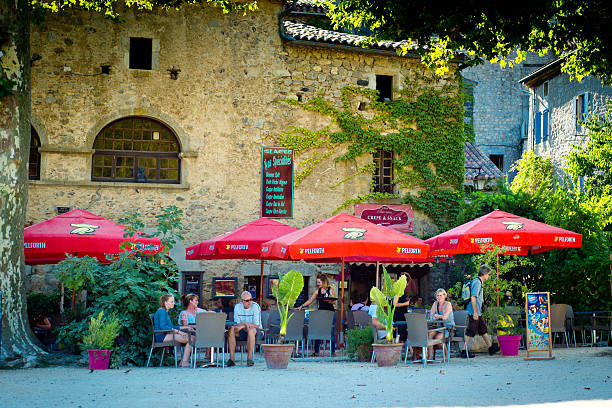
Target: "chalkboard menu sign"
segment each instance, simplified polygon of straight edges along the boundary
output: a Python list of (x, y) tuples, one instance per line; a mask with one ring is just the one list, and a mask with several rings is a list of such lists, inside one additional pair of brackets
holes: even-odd
[[(549, 292), (534, 292), (526, 294), (526, 329), (527, 359), (552, 359), (552, 349), (550, 325), (550, 297)], [(530, 353), (535, 351), (548, 351), (548, 357), (536, 357), (530, 356)]]
[(293, 169), (294, 155), (292, 149), (280, 147), (262, 147), (262, 153), (261, 216), (269, 218), (293, 218), (292, 210), (293, 192)]

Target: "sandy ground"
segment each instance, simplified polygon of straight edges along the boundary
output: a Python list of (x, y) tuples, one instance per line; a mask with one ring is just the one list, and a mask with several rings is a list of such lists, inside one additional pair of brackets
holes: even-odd
[(321, 360), (291, 361), (288, 370), (268, 370), (262, 360), (256, 359), (255, 367), (181, 369), (167, 368), (137, 368), (89, 372), (86, 368), (60, 367), (12, 370), (0, 370), (0, 407), (114, 407), (291, 407), (463, 407), (500, 406), (570, 407), (582, 406), (611, 408), (612, 402), (612, 348), (554, 349), (555, 360), (549, 361), (526, 361), (521, 358), (480, 355), (469, 362), (461, 358), (452, 359), (448, 365), (430, 364), (425, 368), (416, 364), (391, 368), (380, 368), (368, 363), (346, 362), (332, 362)]

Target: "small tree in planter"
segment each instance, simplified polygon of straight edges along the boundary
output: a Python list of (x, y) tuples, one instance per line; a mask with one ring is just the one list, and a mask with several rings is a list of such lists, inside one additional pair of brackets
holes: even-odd
[(501, 307), (497, 308), (491, 308), (489, 312), (491, 319), (495, 322), (495, 326), (497, 331), (497, 339), (503, 356), (517, 356), (523, 331), (519, 325), (515, 323), (509, 313), (512, 313), (516, 307)]
[(83, 348), (88, 349), (89, 359), (89, 369), (107, 369), (109, 365), (110, 357), (115, 340), (119, 334), (120, 325), (119, 321), (114, 315), (105, 319), (102, 310), (97, 317), (93, 316), (90, 320), (88, 333), (83, 338)]
[(287, 332), (287, 325), (293, 313), (289, 314), (289, 308), (294, 306), (297, 299), (303, 288), (304, 282), (303, 276), (299, 271), (291, 270), (285, 274), (280, 276), (278, 284), (272, 287), (273, 296), (276, 298), (278, 311), (280, 316), (280, 327), (278, 344), (274, 345), (266, 344), (262, 345), (264, 355), (266, 362), (268, 368), (286, 368), (293, 349), (293, 344), (284, 344), (284, 339)]
[(396, 365), (402, 350), (403, 343), (393, 344), (393, 319), (395, 308), (393, 300), (395, 296), (400, 296), (404, 293), (407, 283), (406, 278), (403, 274), (397, 281), (393, 282), (383, 265), (383, 291), (373, 286), (370, 291), (370, 299), (377, 304), (376, 313), (378, 321), (385, 326), (386, 334), (383, 344), (373, 344), (374, 351), (376, 355), (377, 362), (379, 366)]

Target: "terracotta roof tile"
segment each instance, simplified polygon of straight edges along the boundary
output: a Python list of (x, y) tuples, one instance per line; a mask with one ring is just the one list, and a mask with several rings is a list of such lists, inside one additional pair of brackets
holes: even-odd
[(480, 168), (480, 175), (484, 176), (490, 179), (496, 179), (502, 177), (502, 173), (489, 158), (484, 155), (475, 145), (469, 142), (465, 142), (465, 180), (473, 180), (476, 175), (478, 175), (478, 168)]
[[(283, 21), (286, 34), (298, 40), (302, 40), (335, 44), (348, 46), (361, 47), (359, 43), (367, 38), (366, 36), (331, 31), (308, 25), (300, 22), (292, 21)], [(404, 41), (379, 41), (368, 46), (369, 49), (379, 49), (393, 51), (398, 49), (408, 42)]]

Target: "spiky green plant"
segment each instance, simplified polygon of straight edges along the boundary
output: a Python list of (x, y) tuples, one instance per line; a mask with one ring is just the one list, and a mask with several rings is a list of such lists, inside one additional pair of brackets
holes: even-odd
[(304, 282), (303, 276), (299, 271), (291, 270), (280, 277), (278, 285), (274, 285), (272, 288), (273, 295), (277, 301), (277, 307), (279, 311), (280, 320), (279, 343), (283, 343), (286, 335), (288, 321), (293, 316), (292, 312), (289, 316), (289, 308), (294, 306), (297, 299), (303, 288)]
[(376, 309), (377, 319), (385, 326), (386, 334), (385, 340), (389, 343), (393, 341), (393, 319), (395, 308), (393, 300), (395, 296), (401, 296), (404, 292), (407, 284), (406, 277), (403, 275), (397, 280), (393, 282), (383, 265), (383, 291), (382, 291), (376, 287), (372, 287), (370, 293), (370, 299), (378, 305)]
[(92, 316), (89, 325), (89, 331), (83, 338), (83, 345), (85, 349), (93, 349), (104, 350), (111, 349), (119, 333), (120, 325), (119, 321), (113, 314), (109, 317), (105, 318), (102, 310), (97, 317)]

